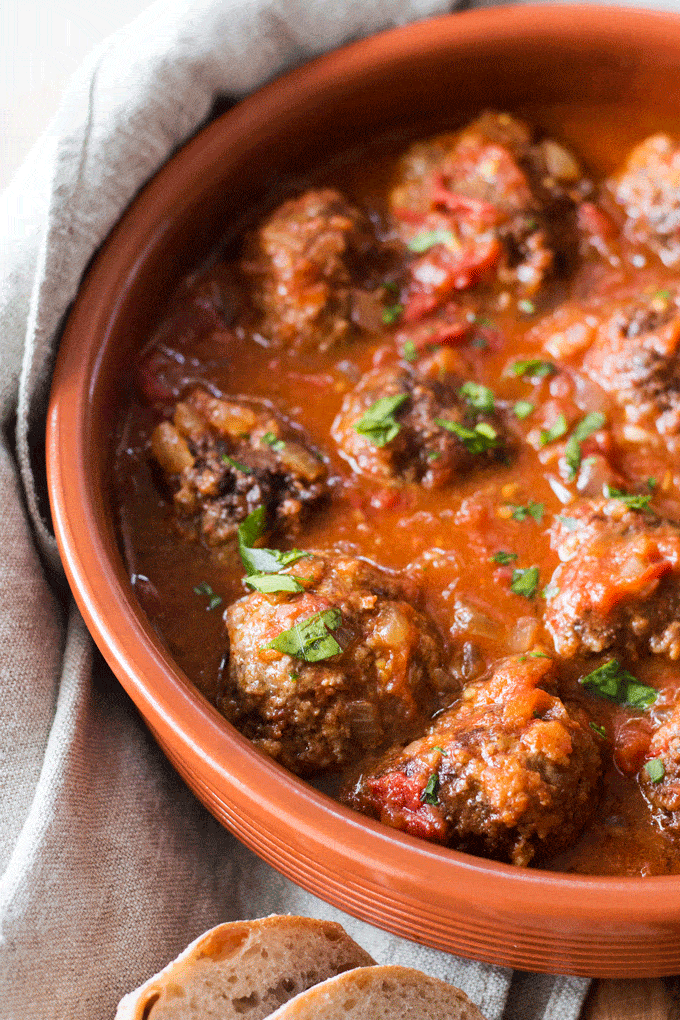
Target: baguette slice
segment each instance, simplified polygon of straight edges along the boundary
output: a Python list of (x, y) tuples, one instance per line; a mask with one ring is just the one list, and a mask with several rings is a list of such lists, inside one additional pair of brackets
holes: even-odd
[(485, 1020), (482, 1014), (463, 992), (453, 986), (413, 969), (401, 966), (385, 966), (361, 967), (331, 978), (299, 994), (271, 1014), (270, 1020)]
[(221, 924), (198, 937), (169, 965), (121, 1000), (115, 1020), (233, 1020), (261, 1020), (291, 998), (311, 986), (351, 968), (369, 966), (375, 961), (353, 941), (337, 923), (292, 916), (272, 916), (262, 919)]

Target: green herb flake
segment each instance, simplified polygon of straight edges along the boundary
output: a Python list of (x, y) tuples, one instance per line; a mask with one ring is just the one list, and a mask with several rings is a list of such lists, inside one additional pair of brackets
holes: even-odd
[(413, 342), (409, 340), (405, 342), (403, 349), (403, 358), (410, 363), (414, 363), (418, 357), (418, 353)]
[(537, 589), (539, 577), (539, 567), (532, 567), (525, 569), (517, 569), (513, 570), (511, 586), (511, 591), (516, 594), (521, 595), (529, 599), (533, 598)]
[(626, 493), (625, 491), (610, 487), (607, 483), (603, 487), (603, 493), (606, 498), (620, 500), (629, 509), (636, 511), (643, 511), (648, 509), (651, 501), (651, 495), (638, 495)]
[(621, 667), (617, 659), (612, 659), (578, 681), (578, 682), (593, 689), (600, 695), (625, 706), (642, 710), (655, 702), (658, 692), (654, 689), (642, 684), (630, 673)]
[(343, 650), (331, 633), (340, 627), (343, 615), (339, 609), (334, 608), (321, 611), (308, 618), (297, 621), (292, 628), (281, 633), (264, 648), (276, 650), (306, 662), (317, 662), (338, 654)]
[(576, 426), (565, 447), (565, 459), (568, 470), (568, 480), (574, 480), (581, 463), (581, 443), (591, 435), (603, 427), (606, 421), (606, 416), (600, 412), (590, 412)]
[(441, 458), (442, 454), (440, 451), (429, 451), (427, 454), (427, 459), (429, 462), (433, 462)]
[(222, 598), (214, 592), (211, 586), (206, 582), (201, 582), (199, 585), (195, 586), (193, 590), (195, 594), (207, 597), (208, 601), (206, 608), (207, 612), (213, 610), (222, 604)]
[(522, 299), (517, 302), (517, 306), (520, 311), (525, 314), (530, 315), (535, 314), (536, 309), (534, 303), (526, 299)]
[(461, 441), (469, 453), (476, 455), (501, 446), (496, 430), (486, 422), (480, 422), (471, 429), (452, 421), (436, 418), (434, 423), (456, 435)]
[(523, 376), (527, 376), (530, 378), (543, 378), (557, 372), (555, 365), (550, 362), (538, 359), (527, 359), (517, 361), (512, 364), (509, 369), (510, 373), (518, 377)]
[(245, 583), (253, 589), (266, 594), (280, 592), (285, 592), (298, 593), (304, 591), (304, 587), (297, 578), (288, 574), (271, 573), (262, 575), (258, 574), (244, 577)]
[(554, 423), (549, 429), (541, 431), (539, 439), (539, 445), (544, 446), (562, 437), (567, 432), (568, 426), (567, 421), (564, 414), (560, 414)]
[(502, 565), (506, 565), (518, 559), (517, 553), (508, 552), (503, 550), (500, 550), (491, 557), (491, 561)]
[(249, 475), (253, 473), (252, 469), (242, 463), (237, 461), (226, 454), (222, 454), (221, 458), (222, 462), (229, 465), (238, 471), (244, 474)]
[(423, 803), (435, 806), (439, 804), (438, 796), (439, 784), (439, 778), (436, 772), (433, 772), (430, 776), (420, 796), (420, 801)]
[(657, 486), (658, 483), (656, 478), (652, 477), (651, 477), (647, 479), (647, 484), (649, 489), (654, 490)]
[(551, 659), (551, 656), (541, 652), (533, 651), (528, 653), (528, 658), (538, 658)]
[(289, 679), (294, 682), (297, 682), (299, 679), (299, 674), (293, 671), (289, 672)]
[(471, 381), (467, 381), (459, 388), (458, 395), (466, 401), (469, 405), (478, 410), (489, 413), (495, 411), (495, 400), (494, 395), (491, 389), (481, 384)]
[(271, 432), (265, 432), (262, 437), (262, 441), (267, 445), (275, 452), (279, 452), (287, 446), (284, 441)]
[(460, 247), (459, 243), (451, 231), (446, 229), (436, 229), (423, 231), (417, 234), (407, 242), (407, 246), (412, 253), (421, 254), (438, 244), (443, 244), (456, 249)]
[(665, 767), (663, 761), (658, 758), (654, 759), (651, 759), (644, 763), (644, 768), (648, 775), (652, 783), (659, 783), (665, 777)]
[(553, 598), (559, 594), (559, 589), (556, 585), (548, 584), (543, 589), (541, 593), (541, 597), (547, 601)]
[(589, 725), (592, 730), (599, 736), (603, 739), (607, 739), (607, 735), (606, 730), (603, 726), (599, 725), (592, 721), (589, 721)]
[(238, 527), (237, 536), (240, 555), (246, 571), (249, 576), (260, 574), (271, 574), (276, 573), (310, 554), (304, 551), (296, 549), (285, 551), (263, 548), (255, 548), (255, 544), (262, 536), (266, 529), (266, 508), (262, 506), (252, 511)]
[(669, 301), (672, 297), (670, 290), (663, 289), (655, 292), (653, 296), (655, 299), (659, 299), (665, 301)]
[(394, 412), (400, 408), (409, 398), (409, 394), (396, 394), (396, 395), (380, 398), (370, 407), (354, 427), (356, 432), (367, 437), (376, 446), (383, 447), (397, 436), (401, 427), (394, 417)]
[(390, 325), (397, 321), (401, 316), (403, 312), (403, 305), (396, 303), (391, 305), (384, 307), (382, 311), (382, 322), (386, 325)]
[(526, 505), (516, 505), (510, 504), (513, 508), (512, 517), (519, 522), (525, 521), (528, 517), (532, 517), (537, 523), (541, 523), (544, 515), (544, 504), (531, 501)]
[(515, 403), (513, 407), (513, 412), (517, 418), (522, 420), (528, 417), (535, 409), (535, 405), (531, 402), (520, 400)]
[(434, 745), (433, 750), (438, 751), (443, 754), (446, 754), (445, 750), (442, 746), (438, 745)]

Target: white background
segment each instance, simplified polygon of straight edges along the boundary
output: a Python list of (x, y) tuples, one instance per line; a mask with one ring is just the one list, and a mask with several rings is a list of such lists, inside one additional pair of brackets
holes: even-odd
[(0, 0), (0, 192), (4, 189), (38, 137), (47, 126), (58, 106), (60, 97), (70, 77), (91, 49), (107, 36), (132, 20), (149, 4), (151, 0)]

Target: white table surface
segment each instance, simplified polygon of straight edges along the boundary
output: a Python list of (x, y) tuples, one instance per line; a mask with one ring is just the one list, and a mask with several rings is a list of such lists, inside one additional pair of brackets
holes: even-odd
[(90, 50), (107, 36), (132, 20), (149, 5), (150, 0), (0, 0), (0, 191), (4, 189), (34, 143), (47, 126), (58, 106), (60, 97), (70, 77)]

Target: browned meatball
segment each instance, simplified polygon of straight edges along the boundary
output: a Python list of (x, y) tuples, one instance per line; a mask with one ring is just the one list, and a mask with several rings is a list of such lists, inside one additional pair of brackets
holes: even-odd
[(334, 423), (332, 433), (342, 455), (360, 473), (389, 484), (416, 482), (427, 488), (440, 488), (472, 470), (506, 459), (509, 447), (509, 436), (495, 411), (483, 411), (475, 407), (475, 400), (461, 395), (463, 377), (449, 370), (450, 359), (456, 355), (444, 350), (432, 358), (368, 374), (346, 397)]
[(680, 703), (674, 708), (667, 720), (656, 731), (651, 738), (646, 762), (639, 774), (641, 788), (651, 806), (662, 813), (664, 829), (680, 833)]
[[(257, 330), (268, 340), (287, 344), (298, 343), (324, 349), (356, 332), (359, 323), (371, 318), (365, 308), (371, 301), (371, 294), (363, 289), (366, 256), (376, 244), (368, 222), (358, 209), (347, 202), (339, 192), (331, 189), (310, 190), (284, 203), (264, 223), (254, 237), (252, 255), (244, 263), (245, 272), (254, 277), (254, 299), (262, 317)], [(381, 324), (382, 297), (374, 294), (374, 315), (376, 330)]]
[(235, 602), (225, 613), (230, 645), (228, 680), (218, 705), (246, 736), (292, 771), (302, 774), (341, 766), (397, 740), (405, 740), (424, 730), (430, 714), (438, 705), (437, 691), (450, 683), (444, 671), (442, 644), (430, 621), (408, 601), (399, 585), (389, 576), (365, 561), (347, 556), (323, 554), (300, 560), (286, 572), (300, 579), (302, 593), (251, 594)]
[(388, 198), (397, 232), (417, 256), (410, 267), (411, 291), (406, 313), (412, 317), (431, 310), (451, 293), (492, 278), (517, 288), (520, 294), (533, 295), (552, 271), (570, 268), (577, 249), (575, 212), (578, 193), (589, 190), (577, 161), (561, 146), (549, 138), (534, 144), (533, 131), (526, 123), (506, 114), (487, 112), (461, 132), (444, 134), (412, 146), (401, 159), (396, 181)]
[(296, 438), (293, 432), (268, 413), (214, 397), (200, 389), (196, 389), (175, 405), (172, 422), (164, 421), (157, 426), (151, 437), (151, 451), (173, 492), (173, 505), (178, 521), (184, 530), (214, 547), (233, 538), (239, 523), (258, 506), (266, 506), (269, 526), (287, 533), (296, 533), (307, 510), (326, 494), (326, 470), (322, 461)]
[(653, 250), (667, 267), (676, 265), (680, 259), (680, 142), (662, 133), (648, 137), (631, 151), (620, 174), (609, 183), (616, 201), (624, 208), (627, 218), (624, 228), (626, 234), (633, 243), (644, 244)]
[(549, 596), (545, 619), (561, 657), (603, 652), (614, 648), (631, 656), (649, 653), (662, 654), (674, 661), (680, 658), (680, 527), (644, 510), (645, 497), (636, 498), (641, 509), (628, 509), (630, 497), (594, 500), (569, 511), (569, 516), (557, 520), (552, 530), (552, 540), (563, 562), (554, 573), (547, 592)]
[(406, 832), (450, 846), (526, 866), (535, 856), (553, 854), (568, 845), (577, 835), (593, 809), (601, 764), (595, 736), (581, 710), (568, 707), (552, 693), (556, 678), (554, 664), (548, 657), (528, 654), (501, 662), (490, 678), (467, 686), (459, 703), (438, 717), (427, 735), (391, 755), (350, 789), (344, 799), (352, 806)]

